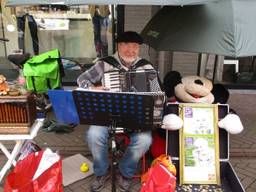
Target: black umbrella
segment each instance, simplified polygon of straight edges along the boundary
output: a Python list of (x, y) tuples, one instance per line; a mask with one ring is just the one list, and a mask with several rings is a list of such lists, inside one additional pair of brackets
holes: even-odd
[(173, 6), (165, 6), (155, 15), (145, 27), (142, 32), (145, 43), (159, 51), (179, 51), (203, 53), (207, 53), (234, 57), (249, 56), (256, 55), (256, 0), (222, 0), (202, 5), (188, 6), (181, 7)]

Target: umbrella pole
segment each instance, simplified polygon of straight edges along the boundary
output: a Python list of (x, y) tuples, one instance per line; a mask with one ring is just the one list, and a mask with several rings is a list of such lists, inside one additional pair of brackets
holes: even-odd
[(214, 83), (216, 72), (218, 61), (218, 55), (215, 55), (214, 64), (213, 75), (212, 79), (212, 83)]
[(251, 62), (251, 67), (250, 71), (254, 72), (254, 66), (256, 58), (255, 56), (253, 56), (252, 63)]
[(198, 58), (197, 72), (197, 76), (200, 76), (201, 69), (202, 59), (202, 53), (199, 53)]

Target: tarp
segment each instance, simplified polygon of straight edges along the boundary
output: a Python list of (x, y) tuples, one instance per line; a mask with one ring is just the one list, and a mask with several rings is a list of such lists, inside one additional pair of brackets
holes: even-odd
[(130, 5), (182, 5), (192, 5), (205, 3), (213, 1), (217, 1), (215, 0), (11, 0), (7, 1), (6, 6), (10, 6), (39, 5), (57, 4), (60, 5), (71, 5), (100, 4), (111, 4)]

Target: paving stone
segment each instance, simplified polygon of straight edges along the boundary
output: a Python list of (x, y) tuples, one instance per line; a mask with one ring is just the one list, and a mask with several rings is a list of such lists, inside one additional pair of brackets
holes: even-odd
[(251, 177), (247, 177), (241, 180), (241, 181), (244, 188), (246, 189), (254, 182), (256, 182), (254, 181), (256, 180)]

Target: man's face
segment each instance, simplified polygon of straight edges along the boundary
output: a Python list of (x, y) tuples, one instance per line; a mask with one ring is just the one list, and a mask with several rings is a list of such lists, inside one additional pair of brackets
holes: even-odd
[(140, 44), (131, 42), (125, 43), (126, 42), (121, 42), (117, 44), (118, 52), (120, 57), (127, 63), (131, 63), (136, 60), (139, 54), (139, 45)]

